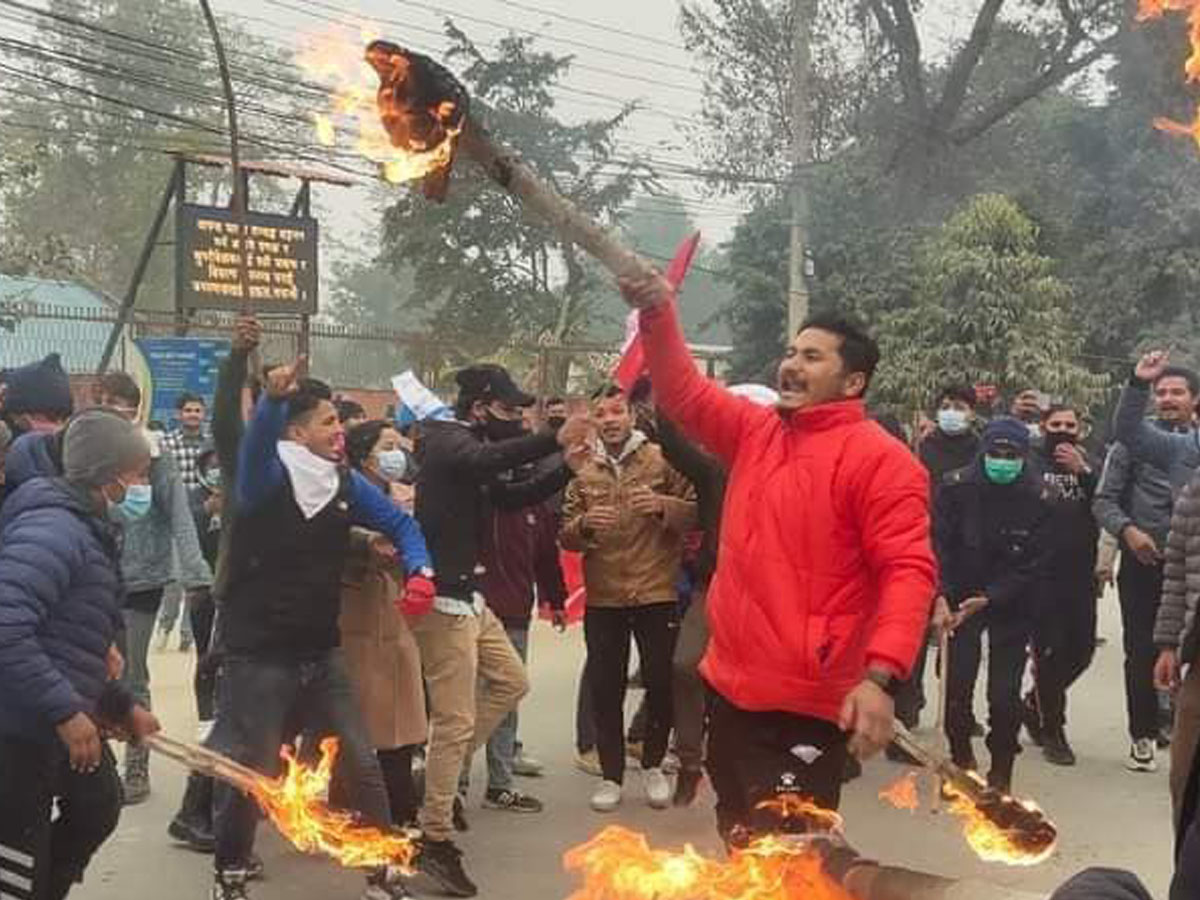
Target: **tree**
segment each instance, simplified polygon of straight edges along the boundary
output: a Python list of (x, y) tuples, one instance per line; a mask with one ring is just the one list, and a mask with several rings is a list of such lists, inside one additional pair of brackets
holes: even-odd
[[(984, 0), (972, 20), (966, 39), (943, 61), (930, 62), (918, 25), (921, 0), (864, 0), (854, 3), (824, 3), (814, 29), (812, 85), (814, 134), (813, 159), (826, 159), (849, 143), (878, 147), (880, 165), (894, 171), (911, 198), (938, 179), (946, 155), (972, 144), (1024, 106), (1112, 53), (1128, 14), (1126, 0)], [(714, 0), (712, 13), (695, 3), (684, 3), (680, 25), (685, 42), (706, 67), (703, 150), (710, 163), (741, 175), (789, 177), (785, 167), (792, 135), (790, 84), (792, 28), (790, 0)], [(1006, 57), (1013, 42), (1033, 51), (1017, 66), (1005, 67), (1003, 79), (981, 78), (991, 57)]]
[[(406, 192), (386, 210), (381, 258), (394, 267), (411, 266), (418, 286), (409, 303), (429, 313), (434, 335), (457, 341), (469, 355), (485, 355), (519, 339), (558, 344), (586, 333), (601, 276), (585, 254), (544, 225), (527, 218), (519, 204), (464, 159), (452, 173), (448, 198), (442, 204), (428, 200), (417, 191)], [(637, 187), (654, 185), (648, 169), (634, 161), (622, 161), (616, 154), (615, 139), (632, 106), (609, 118), (568, 125), (556, 118), (552, 90), (569, 69), (571, 59), (536, 50), (533, 39), (510, 36), (501, 40), (491, 58), (449, 21), (445, 29), (452, 42), (447, 58), (458, 67), (472, 97), (474, 114), (484, 116), (499, 138), (522, 150), (525, 163), (583, 210), (611, 226)], [(558, 384), (565, 380), (566, 362), (552, 376)]]
[[(206, 34), (198, 5), (188, 0), (53, 0), (33, 20), (28, 41), (18, 34), (0, 39), (0, 62), (5, 65), (0, 112), (0, 159), (27, 167), (24, 179), (0, 178), (0, 222), (27, 247), (65, 247), (73, 274), (118, 296), (124, 292), (172, 166), (167, 149), (227, 153), (221, 97), (207, 44), (196, 45), (196, 35)], [(262, 158), (261, 132), (269, 121), (274, 145), (288, 147), (289, 136), (308, 131), (309, 121), (267, 104), (279, 100), (280, 69), (273, 69), (275, 81), (268, 82), (261, 66), (282, 64), (278, 55), (237, 29), (224, 26), (225, 38), (235, 57), (245, 145)], [(171, 253), (158, 251), (153, 259), (138, 303), (159, 308), (172, 308)], [(193, 166), (190, 199), (216, 199), (222, 173)], [(255, 192), (257, 202), (272, 198), (269, 193)], [(46, 271), (35, 258), (33, 269)]]
[(997, 195), (982, 195), (953, 217), (924, 251), (919, 270), (915, 305), (888, 315), (879, 331), (883, 356), (876, 392), (880, 397), (910, 410), (923, 409), (940, 385), (951, 381), (994, 384), (1005, 394), (1033, 386), (1077, 403), (1089, 404), (1099, 399), (1108, 380), (1079, 363), (1085, 336), (1067, 317), (1069, 286), (1054, 274), (1054, 262), (1039, 252), (1037, 226), (1010, 199)]

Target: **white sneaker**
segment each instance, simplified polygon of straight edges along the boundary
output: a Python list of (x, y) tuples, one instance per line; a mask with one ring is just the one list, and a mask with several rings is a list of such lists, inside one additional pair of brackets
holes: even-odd
[(1134, 772), (1143, 772), (1152, 773), (1157, 771), (1156, 752), (1154, 739), (1143, 738), (1132, 742), (1129, 758), (1126, 764), (1127, 769)]
[(529, 755), (522, 749), (513, 757), (512, 768), (513, 774), (522, 777), (543, 777), (545, 770), (544, 763)]
[(590, 805), (594, 811), (602, 813), (613, 812), (620, 805), (622, 797), (622, 786), (614, 781), (602, 780), (591, 797)]
[(645, 786), (648, 803), (653, 809), (665, 809), (670, 805), (672, 790), (667, 777), (660, 768), (652, 768), (644, 771)]

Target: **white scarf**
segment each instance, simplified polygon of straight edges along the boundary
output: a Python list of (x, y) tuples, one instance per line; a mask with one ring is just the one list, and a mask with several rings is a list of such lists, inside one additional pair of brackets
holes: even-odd
[(290, 478), (295, 499), (305, 519), (310, 520), (325, 508), (336, 496), (339, 488), (340, 478), (337, 464), (316, 455), (302, 445), (292, 441), (282, 440), (276, 445), (279, 458)]

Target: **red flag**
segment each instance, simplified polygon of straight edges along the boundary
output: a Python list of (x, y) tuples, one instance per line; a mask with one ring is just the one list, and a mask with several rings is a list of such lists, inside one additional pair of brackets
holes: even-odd
[[(622, 352), (622, 356), (613, 373), (613, 378), (625, 391), (629, 391), (638, 378), (646, 371), (644, 348), (638, 332), (639, 310), (634, 309), (628, 315), (626, 327), (626, 339)], [(678, 291), (683, 284), (701, 238), (700, 232), (696, 232), (682, 241), (669, 265), (665, 274), (666, 280)]]

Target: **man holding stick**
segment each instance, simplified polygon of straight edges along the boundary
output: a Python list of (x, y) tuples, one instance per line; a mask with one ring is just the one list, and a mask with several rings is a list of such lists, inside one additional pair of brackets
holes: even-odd
[(684, 341), (670, 285), (660, 275), (620, 280), (627, 302), (641, 309), (640, 326), (659, 409), (726, 463), (729, 475), (718, 562), (708, 598), (712, 636), (701, 670), (717, 694), (708, 746), (708, 769), (718, 796), (718, 827), (728, 841), (780, 828), (779, 814), (761, 802), (779, 793), (799, 793), (830, 809), (837, 807), (847, 751), (866, 758), (885, 747), (893, 734), (893, 691), (910, 669), (924, 635), (934, 591), (935, 565), (930, 543), (928, 478), (911, 453), (867, 418), (863, 400), (879, 357), (876, 343), (851, 322), (832, 316), (813, 317), (798, 331), (779, 369), (780, 404), (774, 411), (735, 396), (699, 374)]

